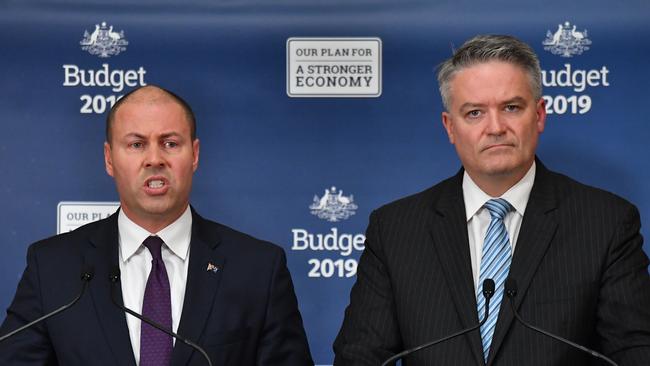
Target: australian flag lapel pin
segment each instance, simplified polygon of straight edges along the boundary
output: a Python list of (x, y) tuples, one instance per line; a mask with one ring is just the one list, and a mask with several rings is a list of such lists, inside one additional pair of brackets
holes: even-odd
[(207, 269), (206, 269), (208, 272), (217, 273), (219, 269), (219, 267), (211, 262), (208, 262), (207, 267)]

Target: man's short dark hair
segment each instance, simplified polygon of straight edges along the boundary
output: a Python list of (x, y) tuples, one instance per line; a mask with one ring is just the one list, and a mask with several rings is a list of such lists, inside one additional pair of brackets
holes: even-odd
[(190, 125), (190, 133), (192, 141), (196, 140), (196, 123), (195, 116), (189, 104), (182, 98), (169, 90), (153, 84), (140, 86), (132, 90), (126, 94), (115, 103), (109, 112), (106, 119), (105, 133), (106, 135), (106, 140), (110, 145), (112, 136), (111, 130), (117, 111), (120, 107), (123, 104), (135, 93), (143, 88), (152, 87), (160, 90), (171, 98), (181, 106), (185, 113), (187, 120)]

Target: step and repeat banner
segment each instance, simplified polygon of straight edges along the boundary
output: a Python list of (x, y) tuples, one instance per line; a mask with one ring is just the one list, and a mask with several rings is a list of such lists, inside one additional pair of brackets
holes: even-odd
[(355, 276), (369, 213), (386, 202), (423, 190), (458, 171), (460, 164), (441, 124), (442, 109), (435, 76), (436, 66), (468, 38), (479, 33), (507, 33), (527, 41), (540, 55), (548, 120), (537, 155), (549, 168), (616, 193), (635, 203), (641, 211), (644, 234), (650, 225), (650, 131), (649, 102), (650, 6), (642, 0), (612, 4), (606, 1), (574, 2), (548, 1), (529, 9), (515, 1), (437, 4), (371, 1), (319, 3), (306, 1), (208, 2), (168, 2), (92, 1), (90, 5), (64, 1), (0, 2), (0, 106), (3, 136), (0, 140), (0, 246), (0, 308), (4, 311), (11, 300), (25, 264), (26, 248), (30, 243), (110, 215), (119, 206), (112, 179), (105, 174), (102, 150), (105, 114), (116, 101), (135, 86), (158, 83), (184, 97), (195, 110), (202, 154), (191, 201), (201, 215), (285, 247), (315, 362), (327, 366), (333, 359), (331, 344), (339, 329)]

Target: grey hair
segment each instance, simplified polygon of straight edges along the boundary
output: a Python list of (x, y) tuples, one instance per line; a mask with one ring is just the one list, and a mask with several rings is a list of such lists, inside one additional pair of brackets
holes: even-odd
[(500, 61), (510, 63), (521, 67), (529, 76), (531, 91), (535, 100), (539, 100), (542, 96), (541, 70), (539, 60), (533, 49), (529, 45), (514, 37), (506, 35), (478, 35), (465, 42), (459, 49), (454, 52), (453, 56), (445, 61), (439, 66), (437, 75), (441, 97), (445, 109), (449, 111), (451, 102), (450, 89), (451, 80), (457, 72), (474, 65), (494, 61)]

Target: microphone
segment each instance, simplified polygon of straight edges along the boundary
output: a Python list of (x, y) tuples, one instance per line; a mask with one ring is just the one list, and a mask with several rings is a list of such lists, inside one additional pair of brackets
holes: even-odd
[(532, 330), (554, 339), (569, 345), (589, 354), (594, 357), (599, 358), (614, 366), (619, 366), (614, 361), (602, 354), (583, 346), (551, 333), (534, 326), (524, 321), (517, 312), (514, 305), (514, 299), (517, 294), (517, 286), (516, 281), (512, 278), (508, 278), (505, 283), (505, 291), (506, 295), (509, 299), (510, 306), (515, 318), (525, 327)]
[(491, 297), (494, 295), (495, 289), (495, 282), (491, 279), (486, 279), (483, 283), (483, 288), (482, 293), (485, 299), (485, 313), (484, 317), (477, 325), (457, 332), (443, 338), (426, 343), (404, 351), (393, 356), (384, 361), (381, 366), (386, 366), (410, 354), (435, 345), (449, 340), (480, 328), (487, 320), (489, 315), (489, 306)]
[(88, 284), (93, 277), (94, 273), (94, 269), (88, 265), (84, 265), (82, 271), (81, 278), (82, 282), (82, 286), (80, 291), (78, 295), (70, 302), (62, 306), (47, 314), (46, 314), (35, 320), (18, 328), (11, 332), (1, 337), (0, 338), (0, 342), (2, 342), (18, 333), (31, 327), (45, 320), (66, 310), (76, 304), (83, 295)]
[(109, 279), (111, 283), (111, 299), (114, 305), (116, 305), (120, 309), (168, 335), (177, 339), (201, 353), (206, 360), (209, 366), (212, 366), (211, 360), (205, 351), (200, 346), (189, 340), (153, 321), (120, 304), (115, 297), (115, 288), (117, 283), (120, 282), (120, 271), (119, 266), (114, 266), (109, 273)]

